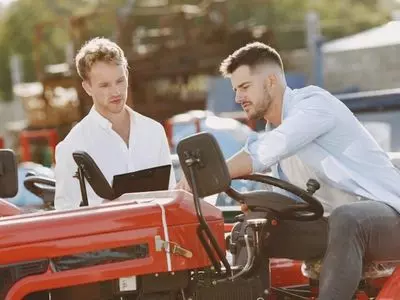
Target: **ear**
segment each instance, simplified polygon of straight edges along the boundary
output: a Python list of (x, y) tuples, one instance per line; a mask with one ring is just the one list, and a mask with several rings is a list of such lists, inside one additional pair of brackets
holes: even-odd
[(272, 73), (268, 75), (267, 76), (265, 80), (265, 84), (264, 82), (266, 88), (270, 90), (271, 89), (275, 86), (276, 86), (279, 80), (279, 79), (277, 75), (278, 74)]
[(89, 96), (92, 96), (92, 91), (90, 83), (89, 83), (85, 80), (83, 81), (82, 82), (82, 86), (83, 88)]

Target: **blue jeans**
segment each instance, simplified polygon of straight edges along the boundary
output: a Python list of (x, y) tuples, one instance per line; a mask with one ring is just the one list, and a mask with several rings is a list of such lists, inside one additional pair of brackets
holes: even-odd
[[(268, 240), (265, 251), (268, 256), (274, 258), (286, 258), (298, 260), (307, 260), (324, 258), (319, 283), (319, 300), (350, 300), (356, 291), (362, 275), (363, 263), (367, 261), (400, 260), (400, 215), (392, 208), (381, 202), (367, 200), (348, 204), (336, 208), (328, 218), (308, 222), (288, 221), (281, 221), (275, 232)], [(246, 258), (238, 256), (238, 262)]]
[(373, 201), (363, 201), (345, 205), (335, 209), (329, 217), (329, 227), (328, 244), (324, 258), (320, 277), (319, 296), (319, 300), (346, 300), (351, 298), (356, 290), (362, 275), (363, 261), (400, 260), (400, 215), (393, 209), (384, 203)]

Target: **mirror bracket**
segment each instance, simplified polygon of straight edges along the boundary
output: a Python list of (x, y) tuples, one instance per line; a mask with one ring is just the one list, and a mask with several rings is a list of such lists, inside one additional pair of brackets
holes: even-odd
[(81, 193), (82, 201), (80, 205), (81, 207), (84, 206), (89, 206), (88, 202), (86, 185), (85, 180), (84, 173), (85, 175), (85, 168), (83, 164), (79, 164), (76, 172), (74, 176), (73, 177), (78, 179), (79, 181)]
[[(227, 167), (221, 151), (215, 138), (208, 133), (202, 132), (186, 138), (178, 143), (178, 151), (184, 172), (192, 188), (193, 197), (196, 213), (199, 223), (197, 230), (197, 235), (202, 245), (214, 267), (217, 273), (222, 274), (220, 263), (221, 261), (224, 266), (227, 274), (231, 274), (232, 270), (227, 260), (224, 252), (219, 245), (206, 220), (202, 212), (200, 199), (210, 193), (211, 190), (216, 191), (221, 190), (225, 190), (225, 186), (229, 186), (230, 178), (228, 175)], [(213, 170), (207, 170), (207, 166), (214, 167), (221, 165), (221, 169), (216, 177), (220, 176), (221, 180), (215, 180), (218, 184), (210, 188), (201, 188), (201, 184), (202, 176), (207, 176), (207, 172)]]
[(195, 149), (197, 150), (189, 151), (188, 150), (184, 152), (185, 162), (188, 167), (192, 167), (195, 164), (197, 164), (199, 168), (201, 168), (205, 167), (205, 165), (202, 159), (201, 154), (201, 150), (199, 149)]

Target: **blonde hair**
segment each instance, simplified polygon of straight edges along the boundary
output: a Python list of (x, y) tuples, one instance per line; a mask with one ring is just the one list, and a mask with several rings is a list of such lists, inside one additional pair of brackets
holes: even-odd
[(127, 71), (128, 67), (128, 63), (123, 51), (117, 44), (106, 38), (96, 37), (86, 42), (78, 52), (75, 58), (76, 68), (79, 76), (84, 80), (88, 80), (88, 74), (92, 68), (93, 64), (99, 61), (106, 62), (110, 62), (114, 63), (118, 65), (122, 65)]

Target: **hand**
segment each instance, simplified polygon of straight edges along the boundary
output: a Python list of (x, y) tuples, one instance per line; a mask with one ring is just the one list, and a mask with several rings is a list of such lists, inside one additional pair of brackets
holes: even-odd
[(184, 175), (182, 178), (177, 184), (175, 188), (176, 189), (181, 189), (189, 192), (193, 192), (191, 190), (191, 188)]
[(249, 210), (247, 204), (242, 203), (240, 204), (241, 208), (241, 211), (245, 214), (247, 214)]

